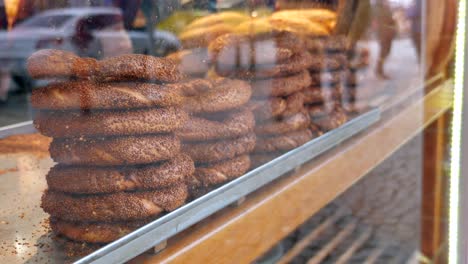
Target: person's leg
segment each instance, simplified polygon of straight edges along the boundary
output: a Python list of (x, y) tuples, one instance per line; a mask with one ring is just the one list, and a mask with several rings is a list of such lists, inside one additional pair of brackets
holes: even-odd
[(376, 73), (378, 77), (384, 79), (388, 79), (389, 77), (385, 74), (384, 70), (384, 66), (385, 62), (391, 51), (392, 44), (393, 38), (393, 34), (385, 34), (379, 38), (380, 46), (379, 58), (378, 59), (376, 69)]
[(411, 35), (413, 43), (415, 47), (416, 52), (418, 59), (419, 62), (421, 58), (421, 34), (420, 27), (414, 26), (412, 26), (412, 30)]

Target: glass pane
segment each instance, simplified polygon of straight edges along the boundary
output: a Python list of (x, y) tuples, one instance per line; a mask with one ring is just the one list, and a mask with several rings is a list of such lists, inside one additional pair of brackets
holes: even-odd
[[(239, 1), (136, 0), (48, 1), (0, 0), (0, 167), (1, 189), (0, 236), (6, 253), (0, 255), (0, 263), (20, 263), (47, 260), (58, 263), (84, 258), (99, 258), (103, 263), (125, 261), (156, 263), (168, 261), (192, 262), (281, 263), (366, 263), (447, 262), (449, 245), (448, 234), (448, 193), (450, 182), (449, 142), (453, 115), (454, 60), (458, 1), (383, 0)], [(95, 252), (102, 247), (104, 255)]]

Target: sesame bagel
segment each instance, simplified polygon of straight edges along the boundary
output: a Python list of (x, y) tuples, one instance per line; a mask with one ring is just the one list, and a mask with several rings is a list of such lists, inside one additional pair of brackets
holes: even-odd
[(252, 100), (247, 104), (248, 108), (252, 110), (257, 121), (267, 120), (273, 117), (277, 117), (281, 115), (287, 108), (287, 104), (286, 100), (280, 97), (272, 97), (265, 100)]
[(109, 58), (99, 61), (97, 74), (96, 78), (102, 81), (110, 82), (111, 81), (131, 81), (140, 80), (166, 82), (177, 82), (184, 78), (183, 74), (179, 70), (177, 63), (170, 59), (156, 57), (148, 55), (136, 54), (127, 54)]
[(348, 119), (348, 118), (345, 112), (340, 108), (336, 108), (336, 109), (327, 115), (326, 116), (318, 117), (311, 118), (312, 123), (319, 127), (321, 131), (329, 131), (333, 129), (337, 128), (344, 124)]
[(49, 149), (51, 157), (54, 161), (68, 165), (84, 165), (107, 166), (117, 165), (146, 164), (173, 158), (180, 152), (180, 141), (174, 135), (146, 135), (144, 136), (135, 136), (96, 138), (59, 139), (55, 138), (52, 142)]
[(269, 65), (279, 63), (286, 61), (292, 57), (295, 51), (291, 49), (292, 47), (282, 47), (277, 45), (275, 38), (257, 39), (253, 39), (246, 36), (235, 34), (225, 34), (217, 39), (209, 48), (210, 56), (213, 62), (223, 68), (235, 70), (237, 68), (248, 69), (256, 65)]
[(309, 104), (314, 104), (323, 103), (327, 101), (338, 100), (342, 95), (341, 89), (337, 87), (330, 88), (314, 87), (309, 87), (303, 90), (302, 92), (304, 96), (304, 103)]
[(191, 79), (183, 82), (171, 84), (167, 84), (173, 89), (176, 89), (181, 90), (184, 96), (194, 96), (202, 94), (211, 91), (217, 87), (217, 85), (222, 83), (225, 80), (222, 78), (210, 79), (206, 79), (194, 78), (196, 79)]
[(306, 105), (305, 107), (311, 118), (317, 118), (324, 117), (328, 115), (338, 107), (338, 102), (330, 100), (329, 101), (325, 101), (322, 103)]
[(200, 142), (194, 143), (184, 143), (182, 151), (187, 154), (197, 163), (214, 162), (233, 158), (237, 156), (249, 153), (254, 149), (256, 136), (252, 133), (243, 136), (238, 138), (219, 141)]
[(206, 114), (203, 116), (192, 116), (176, 133), (177, 136), (184, 141), (199, 141), (226, 138), (235, 138), (252, 132), (255, 125), (255, 119), (252, 112), (246, 109), (242, 109), (240, 110), (235, 110), (228, 112), (217, 113), (213, 115)]
[(118, 239), (146, 224), (152, 220), (149, 219), (133, 221), (117, 222), (110, 223), (102, 222), (71, 222), (52, 218), (50, 221), (50, 226), (53, 232), (74, 241), (92, 243), (109, 243)]
[(208, 47), (209, 56), (211, 57), (213, 61), (222, 64), (230, 65), (237, 64), (232, 62), (241, 61), (247, 61), (250, 59), (255, 59), (253, 64), (270, 64), (275, 63), (289, 59), (294, 54), (303, 52), (305, 48), (305, 43), (302, 38), (293, 33), (287, 32), (275, 32), (275, 33), (248, 35), (233, 33), (225, 34), (212, 41)]
[(187, 75), (194, 76), (204, 76), (209, 69), (210, 65), (210, 61), (207, 52), (206, 48), (196, 48), (198, 49), (185, 50), (181, 50), (171, 54), (166, 57), (173, 60), (178, 64), (179, 70), (183, 73)]
[(86, 222), (101, 221), (106, 222), (143, 219), (157, 215), (161, 213), (174, 210), (184, 204), (188, 194), (187, 187), (184, 183), (180, 183), (171, 187), (154, 191), (136, 192), (123, 192), (101, 195), (75, 196), (59, 192), (47, 191), (43, 194), (41, 207), (54, 218), (70, 221), (82, 221)]
[(273, 97), (266, 100), (258, 100), (249, 102), (249, 107), (254, 111), (255, 117), (257, 122), (260, 123), (274, 118), (279, 119), (293, 115), (299, 112), (304, 110), (304, 100), (305, 98), (302, 92), (297, 92), (283, 98), (279, 97)]
[(300, 146), (306, 143), (314, 138), (314, 134), (308, 129), (301, 129), (303, 130), (295, 131), (291, 132), (280, 135), (276, 135), (267, 137), (258, 137), (257, 143), (255, 147), (255, 152), (274, 152), (291, 150)]
[(248, 102), (252, 93), (250, 85), (246, 81), (227, 79), (223, 79), (216, 82), (215, 87), (211, 91), (194, 96), (187, 97), (184, 106), (187, 111), (193, 113), (208, 113), (224, 111), (240, 107)]
[(286, 133), (303, 129), (308, 127), (310, 122), (309, 116), (305, 112), (300, 112), (293, 115), (283, 118), (279, 120), (272, 120), (256, 125), (255, 130), (256, 135), (273, 135)]
[(286, 102), (287, 106), (284, 112), (280, 114), (282, 118), (287, 117), (298, 113), (305, 110), (304, 107), (304, 100), (305, 98), (302, 92), (297, 92), (295, 93), (290, 95), (286, 97)]
[(89, 58), (81, 58), (71, 52), (61, 50), (47, 49), (43, 49), (33, 53), (28, 59), (26, 66), (30, 76), (35, 79), (50, 78), (90, 78), (97, 71), (98, 63), (95, 59)]
[(171, 132), (181, 127), (189, 117), (182, 109), (171, 107), (169, 108), (153, 108), (137, 110), (111, 111), (92, 111), (88, 112), (76, 111), (57, 112), (59, 111), (41, 111), (35, 116), (34, 123), (36, 129), (46, 136), (58, 138), (69, 137), (92, 136), (132, 135), (139, 135)]
[(165, 188), (169, 187), (185, 180), (185, 178), (194, 172), (194, 162), (186, 155), (181, 154), (167, 161), (142, 166), (108, 167), (68, 166), (57, 165), (51, 168), (46, 177), (49, 190), (68, 193), (85, 194), (109, 193), (122, 191), (149, 190)]
[(312, 53), (331, 53), (344, 52), (348, 51), (350, 46), (350, 42), (345, 35), (338, 35), (337, 36), (333, 36), (313, 38), (308, 38), (304, 41), (308, 51)]
[(311, 67), (315, 62), (314, 58), (310, 53), (306, 52), (302, 52), (294, 55), (288, 60), (281, 63), (275, 64), (256, 65), (256, 67), (252, 69), (239, 69), (233, 70), (230, 68), (223, 68), (219, 66), (221, 65), (216, 65), (216, 70), (219, 75), (228, 77), (228, 76), (241, 79), (263, 79), (286, 76), (295, 74), (299, 73), (303, 70)]
[(31, 103), (34, 108), (41, 109), (63, 110), (68, 109), (125, 109), (129, 108), (164, 107), (180, 105), (183, 101), (183, 91), (180, 89), (174, 89), (174, 87), (148, 83), (99, 83), (84, 80), (80, 81), (57, 82), (49, 85), (32, 91)]
[(322, 87), (330, 87), (335, 86), (339, 83), (340, 83), (344, 80), (344, 76), (342, 71), (325, 71), (321, 72), (311, 73), (311, 79), (310, 86), (315, 87), (319, 86)]
[(252, 96), (255, 97), (286, 96), (302, 90), (307, 87), (311, 84), (311, 79), (310, 75), (307, 70), (304, 70), (299, 73), (294, 75), (284, 77), (262, 80), (253, 81), (251, 84), (252, 88)]
[(345, 54), (337, 53), (339, 54), (325, 54), (315, 55), (314, 59), (310, 64), (308, 68), (309, 69), (311, 73), (333, 71), (337, 71), (343, 69), (348, 66), (347, 63), (347, 58)]
[[(249, 155), (242, 155), (230, 159), (208, 164), (198, 165), (196, 171), (192, 176), (194, 181), (197, 188), (204, 188), (220, 184), (239, 177), (243, 175), (247, 172), (250, 167), (250, 160)], [(190, 186), (189, 189), (193, 187), (194, 186)]]
[(35, 52), (28, 58), (27, 65), (28, 71), (33, 78), (88, 78), (106, 82), (115, 81), (131, 81), (140, 80), (166, 82), (176, 82), (180, 80), (185, 76), (180, 72), (176, 63), (169, 59), (139, 54), (128, 54), (107, 58), (100, 61), (90, 58), (81, 58), (69, 52), (58, 50), (46, 49)]
[(227, 24), (221, 23), (210, 25), (205, 27), (197, 28), (190, 29), (183, 32), (178, 36), (184, 48), (187, 49), (206, 47), (214, 40), (218, 37), (225, 34), (232, 32), (233, 26)]
[(251, 168), (256, 168), (266, 163), (267, 163), (280, 156), (283, 154), (283, 151), (280, 151), (276, 152), (268, 152), (252, 153), (250, 154), (251, 164)]

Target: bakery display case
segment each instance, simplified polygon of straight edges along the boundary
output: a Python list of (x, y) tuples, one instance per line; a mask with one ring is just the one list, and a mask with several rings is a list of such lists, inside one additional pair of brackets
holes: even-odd
[(378, 0), (270, 1), (45, 1), (5, 1), (0, 7), (0, 108), (0, 204), (0, 263), (417, 263), (459, 263), (464, 259), (464, 181), (464, 123), (465, 1)]

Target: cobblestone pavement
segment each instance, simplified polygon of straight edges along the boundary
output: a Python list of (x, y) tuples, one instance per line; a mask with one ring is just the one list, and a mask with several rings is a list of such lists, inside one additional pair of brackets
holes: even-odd
[(416, 249), (419, 246), (422, 184), (421, 182), (422, 172), (422, 162), (423, 148), (422, 137), (420, 136), (412, 140), (388, 159), (365, 176), (365, 177), (339, 197), (335, 202), (350, 209), (352, 214), (364, 223), (375, 227), (376, 235), (387, 241), (393, 241), (403, 246)]
[[(281, 252), (276, 255), (280, 255), (290, 250), (296, 244), (340, 210), (342, 215), (318, 237), (311, 242), (305, 249), (290, 262), (296, 264), (305, 263), (311, 258), (318, 255), (343, 230), (352, 223), (357, 223), (353, 231), (325, 256), (321, 263), (334, 263), (366, 232), (372, 233), (352, 256), (348, 258), (347, 263), (364, 263), (374, 254), (380, 252), (375, 263), (407, 263), (419, 248), (421, 203), (422, 152), (423, 148), (421, 135), (406, 144), (393, 155), (370, 172), (353, 186), (308, 220), (300, 227), (281, 242)], [(274, 263), (277, 259), (272, 261), (260, 262), (258, 263)], [(270, 255), (274, 251), (277, 247), (271, 250)]]

